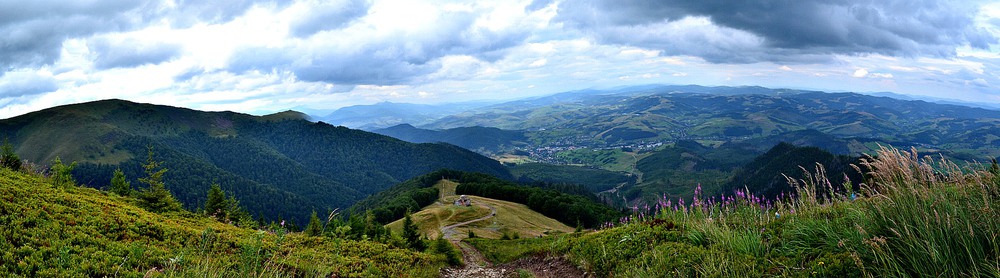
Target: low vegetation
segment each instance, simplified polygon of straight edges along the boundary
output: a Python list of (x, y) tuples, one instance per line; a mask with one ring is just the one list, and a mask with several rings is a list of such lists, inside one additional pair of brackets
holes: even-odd
[[(597, 197), (581, 186), (536, 182), (529, 184), (519, 184), (486, 174), (451, 170), (438, 170), (406, 181), (361, 201), (349, 210), (354, 211), (371, 211), (377, 222), (385, 224), (402, 218), (406, 210), (417, 211), (435, 202), (443, 192), (472, 195), (524, 204), (529, 208), (549, 217), (571, 226), (596, 227), (602, 223), (616, 219), (620, 216), (619, 212), (598, 202)], [(447, 180), (459, 184), (454, 188), (448, 187), (446, 191), (435, 185), (442, 180)]]
[[(290, 231), (280, 224), (242, 228), (182, 209), (156, 213), (137, 205), (144, 201), (130, 196), (69, 184), (59, 184), (58, 170), (47, 177), (27, 169), (0, 168), (0, 255), (0, 274), (28, 277), (133, 277), (148, 276), (242, 277), (257, 276), (273, 277), (324, 276), (355, 277), (394, 276), (425, 277), (436, 276), (440, 268), (454, 262), (454, 252), (445, 246), (423, 252), (411, 250), (394, 241), (353, 240), (335, 236), (314, 236)], [(342, 226), (328, 225), (331, 230)]]
[(771, 200), (743, 192), (731, 197), (703, 199), (698, 191), (689, 201), (663, 200), (651, 207), (636, 207), (633, 215), (625, 218), (618, 224), (596, 232), (571, 234), (545, 238), (502, 241), (475, 239), (468, 240), (489, 258), (501, 262), (532, 254), (543, 253), (566, 256), (597, 276), (618, 277), (669, 277), (680, 276), (725, 277), (766, 277), (781, 276), (806, 277), (1000, 277), (1000, 216), (997, 199), (1000, 194), (1000, 166), (972, 164), (961, 166), (943, 159), (921, 158), (916, 152), (882, 148), (876, 155), (863, 158), (856, 169), (866, 174), (864, 180), (837, 184), (830, 183), (822, 166), (806, 173), (802, 179), (788, 178), (796, 193)]

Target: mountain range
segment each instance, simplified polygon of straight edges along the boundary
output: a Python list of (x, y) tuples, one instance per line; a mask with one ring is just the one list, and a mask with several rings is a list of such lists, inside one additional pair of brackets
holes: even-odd
[[(752, 140), (770, 141), (758, 148), (764, 150), (777, 143), (767, 137), (791, 139), (805, 131), (815, 138), (834, 145), (815, 145), (839, 153), (858, 154), (873, 150), (874, 142), (921, 149), (934, 152), (943, 151), (960, 159), (1000, 156), (1000, 111), (915, 100), (905, 100), (852, 93), (836, 93), (752, 87), (652, 86), (576, 91), (488, 106), (445, 117), (429, 124), (415, 126), (424, 130), (396, 128), (391, 134), (399, 138), (419, 138), (423, 141), (460, 142), (443, 133), (431, 138), (426, 130), (445, 131), (460, 127), (492, 127), (516, 133), (521, 132), (531, 147), (601, 147), (632, 146), (653, 142), (670, 142), (678, 140), (707, 140), (721, 142)], [(497, 145), (515, 146), (511, 140)]]
[(401, 124), (407, 124), (420, 125), (427, 124), (444, 117), (495, 103), (491, 102), (471, 102), (436, 104), (420, 104), (381, 102), (377, 104), (348, 106), (338, 109), (325, 115), (315, 115), (313, 119), (336, 125), (365, 130), (371, 130), (390, 127)]
[(114, 170), (121, 168), (136, 187), (140, 184), (136, 179), (144, 175), (141, 167), (151, 147), (154, 160), (161, 161), (167, 170), (165, 181), (176, 197), (190, 209), (195, 209), (204, 202), (210, 184), (217, 183), (256, 215), (271, 219), (291, 219), (303, 223), (310, 212), (348, 207), (359, 200), (399, 182), (441, 168), (479, 172), (510, 179), (510, 174), (500, 163), (476, 153), (448, 144), (414, 144), (377, 134), (305, 120), (302, 113), (286, 112), (263, 116), (254, 116), (230, 112), (206, 112), (174, 107), (134, 103), (120, 100), (107, 100), (56, 107), (0, 121), (0, 136), (8, 138), (23, 159), (46, 165), (57, 157), (68, 163), (75, 160), (78, 164), (73, 174), (80, 183), (99, 188), (107, 186)]

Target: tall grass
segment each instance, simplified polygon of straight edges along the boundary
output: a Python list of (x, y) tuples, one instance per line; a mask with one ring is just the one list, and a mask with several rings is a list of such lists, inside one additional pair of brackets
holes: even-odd
[(996, 200), (1000, 194), (1000, 166), (971, 163), (960, 165), (942, 158), (922, 157), (915, 151), (883, 147), (874, 155), (865, 157), (855, 167), (866, 179), (837, 185), (831, 184), (822, 165), (816, 165), (800, 179), (787, 179), (796, 192), (768, 200), (754, 195), (745, 189), (723, 197), (702, 198), (699, 187), (691, 200), (661, 200), (652, 207), (633, 207), (634, 213), (616, 225), (609, 225), (602, 231), (568, 239), (560, 248), (550, 248), (555, 253), (565, 253), (596, 275), (617, 277), (724, 276), (757, 277), (786, 276), (867, 277), (1000, 277), (999, 243), (1000, 221)]
[(865, 190), (877, 199), (868, 208), (866, 222), (871, 237), (865, 242), (876, 262), (875, 267), (879, 273), (900, 276), (995, 277), (1000, 271), (999, 252), (997, 236), (1000, 231), (1000, 218), (997, 209), (996, 199), (1000, 190), (1000, 177), (996, 170), (989, 170), (978, 164), (970, 164), (964, 167), (943, 159), (935, 160), (929, 157), (918, 158), (916, 151), (908, 152), (883, 148), (877, 157), (864, 159), (861, 163), (873, 171), (868, 172), (871, 185)]

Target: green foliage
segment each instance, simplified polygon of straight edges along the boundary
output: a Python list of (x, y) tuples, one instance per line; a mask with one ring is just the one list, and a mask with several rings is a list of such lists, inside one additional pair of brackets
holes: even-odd
[(351, 210), (371, 210), (379, 223), (388, 223), (402, 218), (407, 210), (414, 211), (430, 204), (438, 199), (438, 189), (431, 187), (439, 181), (445, 179), (460, 183), (457, 189), (457, 194), (465, 194), (509, 201), (524, 204), (533, 210), (564, 223), (574, 224), (580, 221), (587, 227), (592, 227), (619, 217), (618, 212), (597, 202), (597, 197), (582, 187), (570, 185), (549, 184), (537, 182), (528, 187), (485, 174), (450, 170), (439, 170), (409, 180), (364, 200), (355, 205)]
[(422, 251), (425, 248), (424, 243), (420, 238), (421, 236), (419, 232), (418, 228), (414, 223), (412, 219), (410, 211), (407, 211), (404, 217), (403, 228), (402, 236), (405, 241), (406, 245), (410, 248), (418, 251)]
[(152, 145), (148, 149), (148, 157), (143, 167), (147, 176), (138, 180), (148, 186), (138, 193), (139, 205), (152, 212), (164, 212), (182, 210), (181, 205), (174, 198), (170, 191), (166, 189), (162, 176), (166, 173), (167, 169), (161, 167), (161, 162), (154, 160), (153, 155), (154, 155)]
[(304, 231), (305, 234), (311, 236), (319, 236), (323, 234), (323, 228), (318, 217), (316, 212), (314, 210), (310, 216), (310, 220)]
[(53, 185), (60, 187), (65, 187), (74, 186), (76, 183), (72, 175), (72, 171), (76, 166), (76, 161), (68, 165), (63, 164), (61, 160), (57, 156), (53, 161), (50, 170), (50, 174), (53, 181)]
[(260, 231), (220, 223), (207, 217), (186, 212), (152, 213), (130, 203), (131, 199), (88, 188), (57, 189), (50, 179), (0, 168), (0, 227), (0, 271), (4, 276), (23, 277), (142, 277), (147, 276), (188, 277), (371, 277), (371, 273), (393, 277), (433, 277), (447, 263), (445, 257), (410, 251), (380, 243), (306, 236), (298, 233), (286, 234), (283, 229)]
[(442, 130), (431, 130), (416, 128), (409, 124), (401, 124), (396, 126), (375, 130), (373, 132), (389, 136), (410, 142), (419, 143), (431, 143), (442, 142), (452, 144), (467, 149), (476, 151), (493, 153), (514, 147), (516, 145), (523, 145), (526, 140), (524, 132), (520, 131), (502, 130), (497, 128), (476, 126), (468, 127), (460, 127)]
[(561, 165), (557, 165), (541, 163), (524, 163), (515, 165), (510, 167), (511, 172), (519, 181), (526, 182), (538, 181), (542, 182), (568, 184), (576, 184), (585, 186), (590, 192), (599, 192), (611, 189), (622, 184), (630, 184), (635, 182), (634, 176), (628, 176), (624, 174), (601, 169), (597, 169), (579, 166)]
[(1000, 244), (994, 235), (1000, 233), (1000, 216), (996, 199), (1000, 191), (995, 185), (998, 172), (991, 166), (970, 165), (962, 168), (946, 160), (921, 159), (915, 152), (902, 152), (895, 149), (882, 149), (876, 155), (861, 160), (867, 179), (860, 192), (850, 190), (854, 185), (844, 184), (840, 190), (834, 189), (822, 167), (786, 181), (797, 191), (796, 196), (777, 200), (770, 206), (753, 198), (743, 197), (731, 199), (723, 204), (707, 204), (694, 199), (695, 204), (678, 209), (668, 208), (635, 215), (619, 226), (592, 233), (578, 233), (541, 238), (503, 241), (482, 239), (467, 240), (493, 262), (507, 262), (541, 253), (564, 255), (599, 277), (929, 277), (994, 277), (999, 273)]
[(474, 238), (466, 239), (465, 241), (479, 250), (486, 259), (496, 264), (503, 264), (512, 262), (520, 258), (549, 254), (560, 254), (566, 252), (568, 242), (574, 238), (579, 237), (579, 234), (558, 234), (560, 235), (549, 236), (541, 238), (525, 238), (514, 240), (497, 240), (481, 238)]
[(226, 193), (234, 195), (255, 218), (262, 217), (269, 221), (280, 219), (305, 227), (311, 211), (324, 211), (335, 208), (347, 208), (359, 200), (404, 180), (442, 168), (483, 172), (507, 178), (509, 174), (500, 163), (459, 147), (441, 144), (413, 144), (377, 134), (298, 119), (291, 113), (262, 117), (226, 112), (205, 112), (173, 107), (135, 103), (119, 100), (106, 100), (56, 107), (0, 121), (0, 136), (10, 136), (11, 142), (17, 142), (18, 155), (30, 161), (47, 162), (58, 156), (65, 161), (76, 161), (81, 164), (72, 172), (79, 184), (94, 187), (106, 187), (109, 173), (120, 168), (138, 189), (145, 187), (136, 178), (145, 176), (144, 165), (148, 146), (155, 146), (157, 158), (169, 172), (162, 180), (175, 198), (189, 210), (194, 211), (205, 203), (210, 184), (217, 182)]
[(735, 190), (746, 189), (769, 198), (774, 198), (785, 192), (790, 192), (795, 189), (786, 181), (786, 176), (797, 179), (803, 178), (801, 167), (811, 168), (818, 164), (823, 165), (832, 178), (831, 182), (835, 184), (842, 184), (851, 180), (861, 181), (860, 174), (849, 166), (858, 163), (858, 159), (842, 155), (835, 155), (816, 147), (800, 147), (783, 142), (776, 145), (767, 152), (735, 171), (731, 178), (722, 188), (723, 193), (730, 194)]
[(357, 211), (364, 211), (371, 210), (379, 223), (386, 224), (404, 217), (406, 211), (418, 211), (423, 207), (434, 203), (438, 198), (440, 193), (438, 189), (432, 186), (443, 177), (447, 177), (452, 175), (458, 171), (443, 170), (439, 170), (416, 177), (395, 185), (381, 192), (360, 201), (352, 206), (350, 210)]
[(222, 190), (218, 184), (212, 184), (207, 194), (207, 199), (204, 206), (204, 210), (206, 215), (212, 216), (217, 219), (222, 220), (227, 219), (226, 215), (229, 209), (227, 205), (225, 194)]
[(432, 253), (444, 255), (446, 262), (450, 265), (455, 266), (463, 264), (460, 252), (447, 240), (442, 236), (433, 241), (433, 243), (431, 247)]
[(131, 196), (133, 190), (130, 182), (126, 178), (124, 172), (120, 169), (116, 169), (113, 174), (111, 181), (110, 187), (110, 191), (121, 196)]
[(5, 138), (3, 143), (0, 147), (0, 167), (3, 167), (17, 171), (21, 169), (22, 165), (22, 162), (20, 158), (14, 151), (13, 145)]
[(456, 189), (456, 194), (465, 194), (509, 201), (527, 205), (530, 209), (569, 225), (580, 223), (586, 227), (594, 227), (617, 218), (620, 213), (602, 204), (597, 203), (595, 199), (577, 195), (563, 193), (557, 190), (535, 187), (521, 186), (514, 183), (501, 180), (485, 175), (473, 173), (468, 173), (450, 179), (460, 183)]

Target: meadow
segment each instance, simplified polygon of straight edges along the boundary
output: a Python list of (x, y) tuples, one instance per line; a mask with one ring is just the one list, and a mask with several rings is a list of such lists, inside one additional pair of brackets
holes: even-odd
[(807, 174), (801, 179), (788, 179), (797, 192), (767, 199), (742, 191), (718, 197), (704, 198), (696, 188), (695, 196), (686, 200), (661, 200), (653, 206), (633, 207), (633, 214), (594, 232), (566, 234), (538, 239), (522, 239), (507, 241), (477, 239), (467, 240), (489, 259), (502, 262), (530, 255), (564, 256), (591, 273), (601, 277), (929, 277), (1000, 277), (1000, 245), (997, 238), (1000, 233), (1000, 218), (996, 200), (1000, 195), (1000, 168), (997, 164), (955, 163), (939, 157), (922, 157), (916, 152), (883, 147), (876, 154), (862, 159), (856, 170), (863, 173), (864, 180), (834, 184), (830, 183), (822, 166), (802, 168)]

